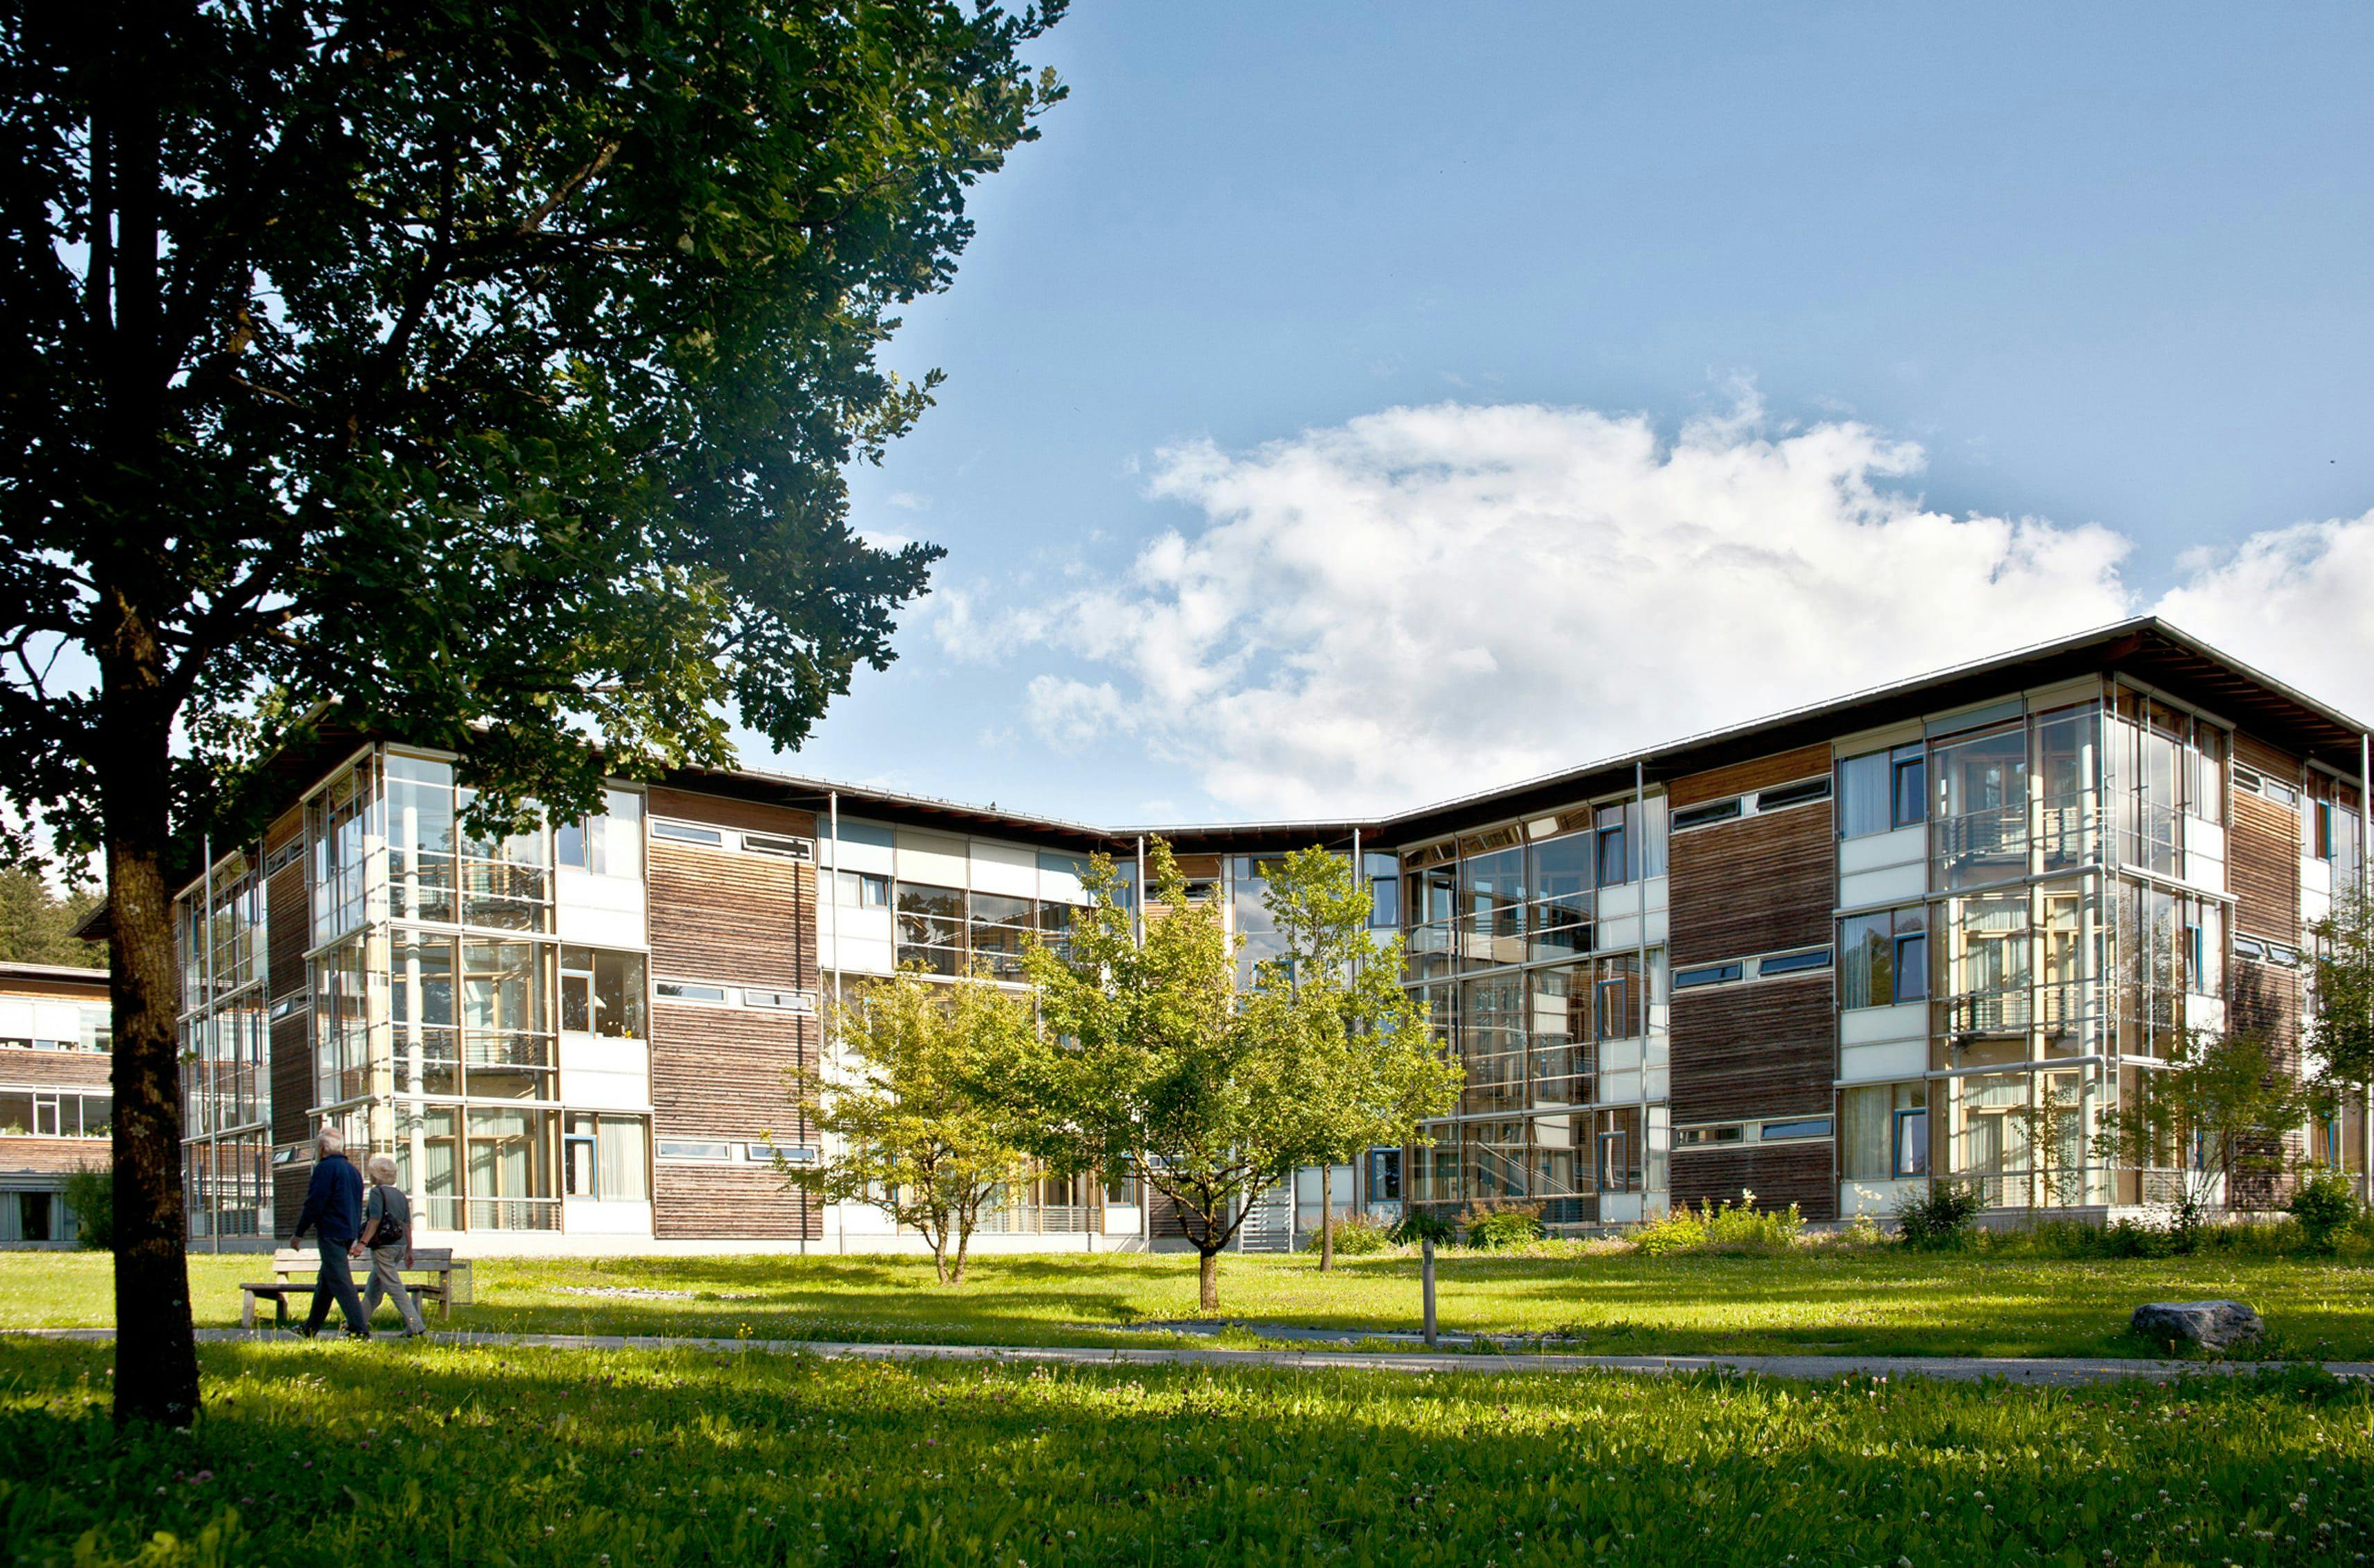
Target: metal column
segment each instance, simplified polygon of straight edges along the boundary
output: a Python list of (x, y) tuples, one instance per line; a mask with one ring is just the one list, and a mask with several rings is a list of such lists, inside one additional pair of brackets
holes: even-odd
[(1651, 1165), (1652, 1144), (1649, 1093), (1650, 1050), (1652, 1032), (1653, 990), (1647, 964), (1648, 945), (1646, 940), (1647, 909), (1645, 771), (1643, 760), (1636, 760), (1635, 810), (1631, 832), (1627, 834), (1637, 891), (1636, 982), (1639, 988), (1639, 1136), (1641, 1143), (1643, 1218), (1648, 1218), (1647, 1200)]

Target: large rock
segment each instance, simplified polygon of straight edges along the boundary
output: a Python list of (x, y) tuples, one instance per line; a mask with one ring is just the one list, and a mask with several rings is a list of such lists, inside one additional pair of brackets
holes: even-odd
[(2215, 1351), (2240, 1341), (2256, 1339), (2265, 1332), (2261, 1315), (2242, 1303), (2228, 1300), (2183, 1303), (2155, 1303), (2137, 1307), (2131, 1319), (2131, 1327), (2136, 1334), (2154, 1340), (2189, 1342)]

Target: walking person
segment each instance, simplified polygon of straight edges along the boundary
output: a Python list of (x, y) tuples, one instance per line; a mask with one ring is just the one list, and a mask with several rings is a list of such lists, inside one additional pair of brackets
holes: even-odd
[(397, 1167), (392, 1156), (381, 1153), (370, 1156), (366, 1163), (370, 1185), (363, 1211), (363, 1224), (352, 1255), (358, 1259), (368, 1251), (371, 1264), (363, 1296), (363, 1312), (367, 1324), (382, 1295), (392, 1296), (404, 1324), (403, 1338), (413, 1338), (428, 1332), (412, 1292), (403, 1282), (400, 1270), (412, 1265), (411, 1221), (407, 1197), (397, 1185)]
[(298, 1332), (311, 1339), (321, 1331), (334, 1297), (344, 1314), (349, 1338), (370, 1338), (368, 1320), (357, 1293), (349, 1267), (349, 1251), (359, 1234), (363, 1186), (359, 1173), (345, 1154), (343, 1138), (335, 1129), (324, 1125), (315, 1138), (317, 1156), (309, 1190), (291, 1236), (300, 1242), (309, 1229), (316, 1232), (319, 1263), (309, 1318)]

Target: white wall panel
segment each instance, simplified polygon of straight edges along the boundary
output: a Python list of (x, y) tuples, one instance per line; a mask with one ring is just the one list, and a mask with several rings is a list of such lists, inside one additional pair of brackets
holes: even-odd
[(970, 841), (970, 886), (975, 890), (1008, 896), (1036, 897), (1038, 885), (1037, 852), (1030, 848), (976, 838)]
[(1855, 1083), (1898, 1080), (1920, 1077), (1927, 1070), (1928, 1043), (1919, 1040), (1843, 1046), (1840, 1052), (1839, 1079)]
[(968, 887), (969, 867), (968, 846), (964, 839), (902, 829), (898, 831), (895, 871), (899, 880), (957, 888)]

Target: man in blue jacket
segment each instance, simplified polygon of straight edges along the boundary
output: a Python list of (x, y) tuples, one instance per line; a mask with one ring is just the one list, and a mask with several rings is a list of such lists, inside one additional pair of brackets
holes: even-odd
[(293, 1232), (293, 1239), (300, 1242), (309, 1229), (316, 1230), (320, 1262), (310, 1315), (299, 1332), (308, 1338), (316, 1337), (325, 1321), (334, 1296), (345, 1315), (348, 1338), (370, 1338), (369, 1325), (351, 1276), (348, 1250), (360, 1232), (363, 1184), (358, 1171), (344, 1153), (342, 1135), (325, 1125), (316, 1138), (317, 1156), (309, 1190)]

